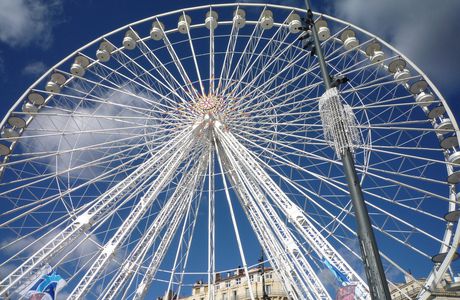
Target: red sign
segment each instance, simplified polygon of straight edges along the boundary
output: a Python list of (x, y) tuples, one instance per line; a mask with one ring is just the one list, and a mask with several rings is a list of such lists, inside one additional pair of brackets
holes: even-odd
[(336, 300), (354, 300), (355, 298), (355, 291), (356, 285), (348, 285), (342, 287), (337, 291)]

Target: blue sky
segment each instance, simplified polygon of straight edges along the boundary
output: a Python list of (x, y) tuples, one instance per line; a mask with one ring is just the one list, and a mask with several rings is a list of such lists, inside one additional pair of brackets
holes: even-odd
[[(0, 100), (2, 104), (0, 112), (3, 116), (17, 99), (40, 75), (74, 50), (104, 34), (128, 23), (156, 14), (189, 6), (209, 4), (209, 1), (196, 0), (187, 2), (175, 0), (164, 1), (92, 0), (0, 0)], [(434, 2), (426, 0), (407, 0), (402, 3), (396, 0), (380, 1), (353, 0), (317, 1), (311, 0), (316, 10), (343, 18), (386, 39), (409, 57), (430, 76), (450, 105), (455, 115), (460, 115), (458, 78), (460, 43), (456, 38), (460, 29), (460, 22), (455, 14), (460, 10), (460, 2), (456, 0), (445, 0), (442, 6), (433, 7)], [(268, 2), (303, 7), (303, 1), (285, 0)], [(243, 232), (249, 231), (249, 224), (245, 223), (241, 225)], [(258, 253), (254, 251), (249, 263), (254, 263)], [(225, 242), (235, 244), (231, 237)], [(223, 3), (229, 1), (215, 1), (212, 3)], [(244, 238), (250, 240), (253, 236), (248, 235)], [(197, 225), (206, 227), (205, 223)]]

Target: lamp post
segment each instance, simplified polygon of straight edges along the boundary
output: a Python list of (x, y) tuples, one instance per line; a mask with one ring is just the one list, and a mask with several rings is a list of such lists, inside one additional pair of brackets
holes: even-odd
[[(331, 117), (335, 118), (336, 132), (339, 136), (332, 136), (335, 141), (335, 145), (339, 144), (340, 149), (336, 149), (340, 156), (343, 166), (344, 173), (346, 178), (352, 202), (358, 230), (358, 238), (371, 297), (374, 300), (390, 300), (391, 298), (382, 263), (368, 213), (359, 179), (356, 172), (352, 146), (348, 143), (350, 140), (347, 136), (346, 126), (345, 121), (337, 116), (331, 115)], [(337, 91), (333, 85), (322, 50), (318, 34), (314, 23), (310, 0), (305, 0), (307, 11), (307, 24), (310, 28), (314, 51), (317, 56), (326, 92), (323, 97), (328, 97), (332, 100), (337, 100), (337, 111), (340, 116), (344, 116), (343, 110), (344, 108)], [(336, 96), (336, 99), (331, 98)]]

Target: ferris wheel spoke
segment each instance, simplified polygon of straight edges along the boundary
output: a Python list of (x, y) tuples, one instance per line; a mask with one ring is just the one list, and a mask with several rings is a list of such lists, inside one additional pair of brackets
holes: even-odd
[[(240, 56), (233, 69), (233, 72), (228, 76), (224, 78), (226, 82), (223, 90), (228, 90), (230, 85), (232, 84), (232, 81), (236, 80), (237, 72), (241, 72), (240, 68), (242, 64), (248, 61), (253, 54), (259, 43), (261, 37), (262, 37), (264, 30), (260, 27), (260, 22), (257, 22), (248, 39)], [(265, 10), (259, 15), (259, 21), (262, 17), (263, 13)]]
[[(280, 50), (281, 47), (289, 35), (289, 31), (286, 29), (280, 26), (273, 35), (260, 52), (254, 58), (254, 52), (252, 52), (250, 57), (247, 62), (245, 66), (243, 66), (244, 69), (239, 77), (239, 81), (233, 89), (234, 91), (238, 90), (241, 83), (251, 72), (256, 63), (265, 63), (261, 61), (264, 54), (271, 54), (271, 57), (276, 57), (266, 65), (264, 67), (256, 76), (251, 76), (247, 79), (251, 79), (248, 86), (255, 82), (263, 73), (269, 66), (278, 60), (281, 55), (285, 53), (295, 42), (295, 41)], [(247, 86), (240, 90), (236, 94), (238, 97), (247, 87)], [(276, 39), (278, 44), (275, 49), (269, 49), (272, 45), (274, 48), (274, 45)], [(286, 19), (284, 22), (287, 22), (287, 17)], [(277, 38), (281, 38), (278, 41)]]
[[(74, 149), (66, 150), (59, 150), (46, 152), (42, 151), (28, 154), (25, 158), (11, 161), (5, 164), (5, 166), (12, 167), (16, 165), (21, 165), (25, 163), (39, 163), (44, 159), (50, 159), (58, 155), (68, 155), (76, 152), (103, 149), (111, 149), (111, 152), (99, 158), (90, 160), (92, 162), (86, 162), (75, 167), (77, 170), (85, 167), (91, 166), (91, 164), (104, 162), (108, 159), (116, 157), (123, 153), (128, 154), (133, 150), (144, 146), (153, 144), (153, 142), (163, 142), (163, 139), (149, 141), (145, 141), (142, 143), (132, 143), (122, 144), (130, 141), (132, 138), (131, 136), (126, 138), (122, 138), (112, 141), (103, 141), (103, 142), (86, 146), (75, 147)], [(73, 170), (71, 169), (64, 169), (52, 174), (46, 173), (20, 180), (12, 180), (7, 183), (1, 183), (0, 186), (11, 185), (11, 183), (17, 183), (23, 181), (30, 181), (45, 176), (57, 176), (62, 175)], [(160, 148), (157, 146), (147, 153), (140, 156), (141, 157), (154, 152)]]
[[(128, 152), (139, 147), (139, 144), (135, 144), (128, 148), (121, 149), (119, 152), (112, 153), (108, 155), (99, 158), (92, 161), (81, 164), (70, 169), (70, 167), (61, 171), (50, 174), (49, 173), (38, 175), (35, 177), (23, 179), (22, 180), (10, 181), (7, 185), (20, 182), (27, 181), (36, 180), (25, 184), (35, 184), (43, 181), (43, 179), (49, 179), (60, 175), (64, 175), (69, 172), (84, 168), (90, 166), (96, 162), (106, 160), (104, 159), (109, 159), (118, 155), (122, 153)], [(155, 152), (155, 148), (151, 151), (139, 156), (141, 157)], [(1, 194), (2, 196), (6, 194), (15, 191), (14, 190), (9, 190)], [(59, 152), (56, 154), (64, 154), (67, 152)], [(161, 149), (158, 145), (156, 150)], [(24, 161), (28, 162), (29, 158)], [(147, 141), (146, 144), (150, 144)], [(11, 164), (15, 164), (12, 161)], [(5, 186), (5, 183), (1, 184)]]
[[(317, 75), (311, 70), (303, 73), (301, 69), (297, 70), (298, 75), (288, 80), (283, 81), (283, 84), (278, 86), (275, 81), (283, 76), (283, 74), (287, 72), (294, 67), (296, 67), (299, 62), (309, 56), (307, 52), (300, 52), (295, 59), (291, 61), (285, 66), (281, 70), (274, 72), (270, 78), (262, 83), (257, 85), (258, 87), (257, 91), (261, 92), (262, 92), (262, 95), (266, 95), (273, 91), (280, 91), (286, 86), (292, 82), (298, 81), (304, 77), (313, 76), (320, 79), (319, 75)], [(244, 94), (240, 97), (248, 97), (254, 94), (256, 91), (254, 90)], [(250, 82), (236, 94), (239, 95), (250, 86)], [(273, 63), (277, 61), (280, 57), (277, 57), (268, 64), (265, 68), (266, 69)], [(260, 70), (259, 75), (263, 73), (264, 70)], [(275, 86), (269, 89), (275, 82)]]
[[(137, 195), (144, 189), (146, 188), (145, 186), (141, 185), (132, 190), (131, 192), (127, 198), (125, 198), (121, 204), (118, 204), (121, 206), (128, 201)], [(80, 207), (71, 214), (75, 215), (84, 208), (86, 209), (97, 203), (97, 197), (96, 199), (88, 203), (82, 207)], [(111, 214), (110, 212), (106, 217), (102, 218), (102, 220), (96, 221), (93, 222), (93, 225), (96, 224), (102, 225), (106, 221), (108, 217), (115, 212), (116, 212), (116, 208), (114, 211), (113, 209)], [(55, 230), (60, 231), (59, 227), (56, 227)], [(93, 231), (95, 230), (94, 228)]]
[[(277, 96), (269, 95), (269, 97), (267, 93), (262, 93), (258, 95), (259, 99), (266, 95), (266, 100), (262, 100), (253, 104), (248, 104), (239, 109), (238, 111), (243, 111), (247, 112), (256, 113), (262, 112), (264, 113), (268, 110), (273, 110), (277, 108), (281, 108), (286, 107), (286, 104), (295, 99), (297, 105), (306, 104), (297, 108), (292, 108), (285, 112), (284, 115), (291, 113), (302, 115), (305, 114), (305, 115), (316, 112), (295, 112), (295, 110), (299, 110), (302, 108), (307, 108), (313, 106), (316, 100), (317, 100), (321, 97), (306, 97), (312, 93), (320, 84), (320, 82), (307, 86), (294, 89), (293, 91), (282, 94), (280, 92)], [(301, 100), (297, 100), (297, 95), (305, 93), (305, 92), (309, 92), (305, 94), (305, 99)], [(278, 116), (278, 114), (267, 114), (265, 115), (270, 117), (274, 116)], [(270, 104), (274, 105), (268, 108), (266, 107)], [(279, 86), (280, 89), (284, 88), (283, 86)], [(275, 90), (279, 92), (279, 88)], [(282, 101), (274, 101), (280, 99)]]
[[(345, 274), (351, 278), (355, 277), (355, 279), (359, 278), (356, 274), (337, 253), (333, 251), (333, 247), (326, 242), (326, 241), (312, 225), (308, 223), (307, 219), (301, 215), (301, 211), (277, 186), (263, 170), (256, 161), (252, 159), (246, 149), (240, 144), (230, 134), (221, 133), (224, 140), (228, 143), (228, 147), (233, 148), (233, 152), (240, 155), (239, 160), (246, 164), (247, 172), (253, 173), (254, 179), (261, 184), (276, 204), (283, 212), (303, 233), (303, 237), (307, 239), (310, 246), (314, 248), (317, 254), (323, 257), (325, 251), (329, 256), (327, 258), (331, 263), (342, 270), (346, 269)], [(360, 288), (364, 293), (367, 289), (367, 288), (362, 280), (360, 283)], [(324, 297), (317, 289), (315, 295), (321, 297)], [(327, 294), (322, 286), (323, 294)], [(296, 257), (301, 260), (301, 255)], [(312, 285), (319, 287), (317, 283)], [(317, 246), (320, 248), (315, 248)]]
[[(122, 84), (129, 87), (131, 86), (143, 89), (144, 93), (148, 93), (153, 98), (158, 97), (157, 101), (151, 101), (152, 104), (163, 107), (169, 109), (178, 103), (171, 97), (171, 94), (180, 97), (175, 91), (164, 87), (164, 83), (151, 74), (147, 70), (143, 70), (143, 73), (136, 72), (138, 68), (132, 70), (127, 63), (123, 64), (119, 62), (122, 67), (135, 77), (133, 78), (121, 73), (120, 71), (113, 69), (106, 65), (98, 62), (100, 61), (94, 61), (95, 65), (88, 70), (103, 81), (100, 82), (107, 82), (111, 86), (117, 87), (121, 86), (110, 79), (111, 75), (119, 76), (122, 77), (116, 80), (124, 83)], [(158, 81), (161, 86), (156, 87), (152, 82), (148, 82), (140, 77), (145, 74), (150, 74), (147, 79), (152, 77), (154, 80)], [(169, 91), (172, 94), (166, 93), (161, 93), (162, 87)], [(170, 105), (162, 103), (163, 100), (170, 104)], [(118, 61), (115, 55), (114, 60)], [(137, 81), (138, 78), (141, 82)]]
[[(184, 281), (184, 277), (186, 274), (186, 269), (190, 255), (191, 246), (195, 232), (195, 229), (198, 217), (199, 209), (204, 190), (203, 188), (205, 181), (201, 179), (201, 187), (197, 193), (198, 193), (196, 204), (192, 212), (186, 216), (190, 215), (190, 221), (188, 221), (189, 225), (187, 225), (187, 229), (188, 235), (187, 240), (180, 239), (185, 245), (185, 253), (182, 257), (181, 262), (182, 260), (182, 268), (179, 274), (179, 279), (178, 283), (177, 294), (179, 295), (181, 294), (181, 290), (183, 286)], [(174, 267), (171, 274), (170, 283), (176, 269)], [(189, 218), (185, 218), (184, 225), (185, 229), (187, 219)], [(181, 247), (178, 247), (178, 251), (179, 251)]]
[[(313, 175), (314, 173), (307, 171), (303, 168), (299, 166), (294, 164), (293, 162), (289, 161), (277, 154), (272, 152), (271, 150), (265, 150), (270, 153), (270, 160), (276, 160), (285, 166), (289, 167), (293, 167), (309, 174)], [(424, 213), (420, 211), (415, 208), (411, 208), (410, 206), (399, 203), (391, 199), (387, 199), (370, 192), (366, 187), (362, 192), (367, 193), (372, 196), (386, 201), (405, 208), (417, 211), (417, 212), (431, 216), (439, 220), (442, 220), (442, 218), (438, 218), (433, 216), (434, 215)], [(401, 185), (406, 188), (412, 188), (410, 185), (404, 184), (398, 181), (391, 180), (391, 184)], [(367, 171), (363, 171), (363, 174), (377, 176), (377, 175), (366, 170)], [(419, 189), (414, 189), (419, 192), (420, 192), (424, 195), (428, 195), (433, 196), (433, 195), (428, 194), (423, 191)], [(324, 177), (318, 174), (314, 175), (314, 176), (324, 181)], [(341, 163), (333, 160), (326, 160), (330, 163), (340, 164)], [(384, 179), (388, 177), (379, 176), (379, 179)], [(256, 146), (255, 142), (247, 141)], [(441, 198), (439, 199), (448, 201), (449, 199)], [(342, 182), (340, 185), (345, 186)], [(325, 160), (320, 157), (319, 159)], [(331, 179), (329, 180), (336, 181)], [(359, 170), (359, 165), (358, 168)], [(391, 179), (386, 179), (389, 180)]]
[[(117, 103), (111, 102), (107, 102), (107, 99), (102, 98), (95, 95), (92, 95), (93, 98), (87, 98), (84, 96), (73, 95), (69, 94), (57, 93), (51, 93), (46, 91), (35, 89), (34, 91), (39, 93), (48, 94), (51, 96), (59, 96), (61, 100), (67, 100), (74, 105), (76, 104), (75, 101), (87, 101), (91, 103), (94, 103), (98, 105), (108, 105), (112, 106), (116, 108), (124, 108), (131, 112), (135, 114), (140, 114), (146, 117), (149, 117), (149, 110), (140, 107)], [(80, 90), (68, 88), (73, 92), (84, 94), (84, 92)], [(54, 109), (54, 106), (47, 106), (44, 108), (50, 109)], [(38, 115), (41, 113), (39, 112), (33, 114)]]
[[(88, 71), (92, 74), (114, 86), (118, 86), (119, 85), (113, 81), (116, 79), (120, 82), (126, 81), (124, 82), (134, 83), (136, 87), (142, 88), (142, 89), (160, 97), (159, 101), (160, 103), (163, 99), (173, 104), (176, 102), (165, 94), (162, 94), (156, 91), (161, 89), (160, 85), (165, 87), (165, 84), (160, 80), (159, 80), (139, 64), (132, 60), (125, 63), (121, 62), (121, 59), (127, 55), (123, 53), (121, 54), (125, 56), (118, 58), (118, 54), (114, 54), (114, 60), (118, 62), (120, 66), (117, 71), (106, 64), (101, 63), (99, 60), (95, 60), (88, 56), (81, 54), (91, 62)], [(141, 78), (144, 74), (150, 76), (147, 78), (153, 78), (160, 86), (156, 86), (151, 82), (149, 82)], [(120, 67), (126, 70), (131, 74), (135, 76), (134, 78), (121, 73)], [(109, 79), (113, 76), (118, 76), (121, 78)], [(137, 72), (138, 68), (144, 72), (142, 73)], [(132, 64), (137, 68), (131, 67), (133, 68), (128, 67)], [(174, 90), (168, 89), (169, 91), (174, 93)]]
[[(375, 209), (379, 212), (386, 216), (395, 220), (400, 223), (409, 227), (413, 230), (427, 237), (432, 239), (441, 244), (443, 243), (442, 240), (438, 239), (432, 235), (410, 223), (403, 220), (399, 218), (385, 210), (370, 202), (366, 202), (367, 205)], [(420, 254), (421, 254), (427, 258), (431, 257), (427, 254), (422, 252), (414, 247), (407, 245), (407, 242), (398, 238), (394, 236), (388, 231), (373, 224), (374, 229), (375, 229), (392, 238), (400, 243), (409, 247), (413, 250)], [(345, 193), (347, 193), (346, 189), (344, 184), (340, 183), (333, 179), (328, 179), (330, 180), (325, 180), (326, 183), (333, 184), (334, 187), (340, 190)], [(364, 188), (363, 192), (372, 196), (375, 196), (375, 194), (370, 193)], [(395, 202), (394, 200), (388, 199), (389, 202)], [(404, 205), (399, 205), (398, 202), (398, 206), (404, 207)], [(439, 220), (444, 221), (440, 218), (435, 218)], [(384, 199), (382, 196), (380, 199)]]
[[(254, 112), (260, 111), (260, 107), (263, 107), (269, 103), (274, 103), (278, 102), (274, 100), (282, 99), (276, 105), (273, 105), (273, 108), (281, 107), (283, 104), (287, 103), (295, 98), (298, 98), (298, 95), (307, 92), (309, 92), (304, 95), (308, 96), (319, 86), (320, 82), (300, 87), (298, 86), (303, 84), (302, 80), (298, 80), (307, 75), (301, 74), (300, 75), (294, 75), (293, 80), (285, 80), (283, 84), (279, 85), (275, 85), (271, 90), (262, 89), (260, 92), (262, 93), (257, 93), (256, 98), (260, 98), (265, 96), (267, 100), (260, 101), (258, 102), (253, 100), (254, 104), (248, 101), (242, 106), (242, 110)], [(265, 85), (266, 89), (267, 88), (271, 87), (265, 83), (269, 83), (274, 82), (281, 73), (277, 73), (277, 75), (270, 77), (270, 79), (260, 85)], [(253, 91), (243, 96), (243, 99), (249, 98)], [(284, 89), (290, 87), (293, 89), (291, 91), (283, 93)], [(296, 82), (297, 81), (296, 85), (292, 87), (292, 83)], [(313, 100), (308, 97), (308, 100)], [(301, 72), (297, 71), (297, 74)]]
[(195, 47), (191, 36), (190, 29), (190, 25), (188, 21), (187, 20), (187, 15), (183, 11), (182, 15), (184, 22), (185, 20), (187, 34), (189, 45), (191, 51), (196, 73), (198, 78), (198, 81), (202, 95), (205, 95), (205, 91), (201, 74), (199, 67), (195, 50)]
[[(173, 62), (176, 68), (179, 73), (181, 78), (185, 85), (187, 92), (190, 95), (192, 103), (197, 98), (199, 98), (199, 96), (182, 63), (169, 39), (168, 35), (164, 32), (162, 39)], [(165, 70), (167, 72), (170, 74), (168, 69), (164, 67), (160, 60), (158, 60)], [(173, 77), (175, 76), (170, 75)], [(158, 19), (157, 20), (159, 23)]]
[[(150, 86), (147, 82), (151, 79), (177, 96), (181, 99), (183, 98), (177, 94), (176, 89), (173, 85), (176, 79), (167, 72), (164, 72), (164, 65), (158, 63), (159, 61), (156, 56), (146, 44), (144, 40), (140, 38), (136, 32), (130, 27), (131, 32), (134, 34), (139, 43), (137, 45), (142, 54), (152, 66), (158, 73), (163, 80), (159, 79), (155, 76), (150, 71), (145, 69), (145, 68), (129, 55), (124, 52), (121, 48), (114, 51), (113, 56), (115, 60), (119, 63), (119, 65), (137, 78), (141, 78), (143, 76), (147, 76), (143, 82)], [(176, 81), (178, 89), (181, 90), (181, 85)], [(111, 44), (113, 48), (117, 48), (115, 45)], [(174, 102), (171, 98), (171, 101), (174, 105)], [(155, 93), (161, 96), (161, 94)]]
[[(282, 103), (286, 103), (293, 98), (297, 98), (298, 95), (307, 92), (311, 93), (317, 89), (321, 85), (321, 81), (317, 81), (316, 83), (311, 83), (303, 87), (297, 88), (285, 94), (281, 94), (282, 90), (297, 81), (297, 85), (301, 84), (302, 77), (308, 76), (312, 76), (319, 79), (319, 75), (311, 73), (302, 73), (294, 77), (283, 82), (282, 84), (274, 86), (273, 88), (264, 91), (263, 88), (272, 83), (280, 76), (280, 73), (277, 73), (264, 83), (261, 84), (262, 89), (261, 93), (257, 93), (257, 98), (263, 97), (267, 97), (267, 100), (260, 101), (259, 103), (251, 104), (248, 101), (245, 109), (257, 112), (256, 107), (262, 106), (273, 101), (273, 100), (282, 99)], [(243, 98), (247, 98), (254, 94), (258, 90), (254, 90), (243, 96)], [(286, 99), (285, 95), (290, 95), (292, 96)], [(313, 101), (314, 99), (308, 99)], [(278, 104), (279, 107), (282, 104)]]
[[(222, 85), (226, 84), (225, 89), (228, 89), (229, 87), (227, 79), (229, 78), (229, 74), (231, 69), (234, 56), (239, 35), (239, 30), (241, 25), (237, 25), (237, 20), (233, 19), (231, 31), (222, 65), (220, 75), (218, 81), (216, 92), (217, 95), (221, 95), (221, 92), (225, 92), (225, 90), (221, 90), (225, 87)], [(238, 6), (235, 11), (235, 15), (234, 18), (237, 17), (238, 12), (240, 8)], [(243, 18), (245, 16), (240, 16)]]
[[(217, 17), (213, 16), (213, 12), (215, 13), (212, 9), (211, 7), (210, 7), (208, 19), (212, 19), (208, 21), (209, 37), (209, 95), (214, 95), (215, 93), (215, 79), (216, 81), (215, 74), (215, 36), (214, 38), (215, 32), (215, 27), (212, 22), (217, 22), (215, 18)], [(211, 284), (210, 281), (209, 284)]]
[[(442, 244), (443, 242), (432, 235), (422, 230), (410, 223), (400, 219), (391, 214), (387, 211), (367, 201), (366, 204), (387, 216), (396, 220), (429, 238), (433, 239), (437, 242)], [(408, 244), (406, 240), (402, 240), (392, 234), (384, 229), (377, 226), (373, 224), (373, 228), (388, 237), (409, 248), (415, 252), (427, 258), (431, 257), (430, 255)], [(321, 176), (316, 177), (321, 180), (344, 193), (348, 193), (345, 187), (346, 185), (331, 178), (327, 179)], [(291, 180), (287, 179), (286, 177), (281, 175), (272, 168), (265, 163), (266, 162), (261, 161), (262, 165), (269, 169), (274, 171), (281, 178), (292, 185), (297, 186), (300, 190), (304, 190), (308, 193), (313, 193), (304, 187), (297, 183), (291, 183)], [(351, 213), (338, 205), (332, 203), (328, 202), (347, 215)], [(326, 208), (318, 204), (317, 206), (322, 210), (327, 213), (329, 213)], [(372, 196), (376, 196), (364, 189), (363, 192)], [(305, 172), (312, 173), (298, 166), (295, 168), (298, 168)], [(325, 198), (313, 192), (314, 197)], [(399, 203), (394, 203), (396, 202), (388, 198), (388, 201), (399, 205)], [(385, 199), (384, 197), (378, 197), (381, 199)], [(309, 197), (307, 198), (311, 200), (313, 198)]]
[[(143, 39), (139, 39), (140, 43), (138, 47), (148, 61), (152, 66), (159, 74), (163, 81), (159, 79), (154, 76), (137, 63), (135, 64), (147, 75), (151, 77), (172, 93), (176, 95), (183, 103), (187, 103), (186, 98), (191, 99), (190, 97), (189, 88), (185, 87), (177, 81), (177, 80), (165, 66), (163, 63), (146, 43)], [(177, 90), (179, 90), (183, 93), (182, 96), (177, 93)], [(168, 38), (164, 32), (164, 38), (162, 39)], [(128, 60), (131, 57), (127, 56)], [(184, 83), (187, 84), (187, 82)]]
[[(93, 85), (91, 89), (86, 91), (81, 89), (78, 85), (70, 86), (66, 86), (70, 91), (82, 94), (82, 96), (68, 94), (50, 93), (53, 95), (63, 96), (67, 99), (75, 99), (83, 101), (91, 101), (106, 105), (110, 105), (110, 107), (123, 107), (128, 108), (130, 112), (150, 116), (152, 111), (160, 113), (167, 113), (175, 107), (150, 99), (149, 97), (155, 98), (156, 97), (147, 94), (137, 93), (128, 87), (115, 84), (111, 86), (82, 77), (79, 80)], [(104, 93), (100, 92), (98, 96), (94, 90), (95, 86), (99, 90), (104, 88)], [(138, 105), (134, 106), (126, 103), (130, 102)], [(44, 93), (49, 93), (45, 91), (41, 91)], [(89, 94), (92, 98), (88, 98)]]
[[(407, 184), (404, 184), (398, 181), (388, 179), (387, 177), (379, 176), (368, 171), (366, 171), (365, 175), (370, 175), (376, 177), (380, 179), (389, 181), (394, 184), (402, 186), (406, 188), (412, 189), (421, 193), (424, 195), (428, 195), (433, 196), (432, 194), (423, 190), (415, 188)], [(306, 170), (299, 166), (297, 166), (293, 163), (278, 155), (272, 152), (270, 155), (278, 158), (278, 160), (285, 161), (283, 164), (291, 167), (295, 166), (296, 169), (299, 169), (311, 175), (314, 174)], [(421, 231), (414, 226), (405, 221), (401, 219), (397, 218), (398, 221), (406, 225), (411, 227), (412, 229), (417, 230), (421, 233), (430, 237), (430, 238), (434, 238), (433, 236)], [(389, 216), (396, 218), (395, 216), (387, 212), (372, 204), (367, 204), (384, 213)], [(406, 205), (397, 203), (390, 199), (385, 200), (405, 208), (410, 208)], [(364, 193), (368, 193), (372, 196), (377, 196), (371, 193), (365, 188), (363, 191)], [(339, 185), (334, 185), (335, 187), (340, 189), (345, 192), (344, 187), (339, 187)], [(326, 179), (321, 176), (315, 175), (315, 176), (322, 180)], [(332, 182), (336, 182), (333, 178), (328, 179)], [(384, 197), (378, 197), (381, 199), (385, 199)], [(437, 242), (441, 242), (441, 240), (436, 240)], [(345, 186), (341, 182), (340, 185)], [(327, 184), (330, 181), (326, 180)], [(420, 212), (420, 211), (415, 209), (415, 211)], [(442, 220), (441, 217), (437, 219)]]

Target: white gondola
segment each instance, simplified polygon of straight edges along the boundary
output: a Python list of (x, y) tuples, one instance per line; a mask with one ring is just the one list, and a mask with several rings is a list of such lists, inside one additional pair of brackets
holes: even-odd
[(439, 105), (431, 109), (428, 113), (428, 118), (433, 119), (437, 118), (442, 116), (446, 111), (445, 107), (443, 105)]
[(454, 129), (452, 122), (449, 118), (445, 118), (440, 121), (440, 122), (435, 124), (434, 127), (437, 133), (440, 134), (445, 134), (449, 132), (449, 131), (453, 131)]
[(455, 171), (450, 175), (448, 177), (448, 183), (453, 184), (459, 184), (460, 182), (460, 171)]
[(157, 41), (161, 40), (164, 36), (164, 27), (163, 23), (159, 22), (160, 21), (155, 21), (150, 32), (150, 35), (153, 40)]
[(63, 74), (59, 73), (53, 73), (51, 76), (51, 81), (52, 81), (60, 85), (62, 85), (66, 82), (66, 78)]
[(373, 42), (366, 47), (366, 53), (369, 57), (372, 63), (377, 63), (382, 61), (385, 59), (385, 55), (381, 48), (381, 44), (377, 42)]
[(137, 43), (138, 37), (136, 33), (132, 30), (128, 30), (126, 33), (122, 43), (124, 48), (128, 50), (132, 50), (135, 49)]
[(3, 130), (1, 132), (1, 136), (2, 138), (13, 139), (19, 137), (19, 132), (18, 132), (12, 128), (3, 128)]
[(23, 112), (30, 113), (37, 113), (39, 109), (38, 107), (33, 104), (29, 102), (28, 102), (24, 103), (24, 104), (22, 108)]
[(51, 93), (59, 93), (60, 91), (60, 86), (56, 83), (52, 81), (49, 81), (46, 85), (45, 90)]
[(109, 61), (111, 54), (111, 53), (114, 49), (114, 47), (109, 43), (105, 41), (103, 41), (100, 45), (100, 46), (96, 53), (96, 56), (100, 62), (105, 62)]
[(9, 154), (10, 154), (11, 151), (9, 147), (3, 144), (0, 144), (0, 154), (1, 156), (5, 156)]
[(77, 56), (75, 59), (74, 63), (72, 65), (70, 70), (73, 75), (82, 77), (85, 73), (85, 69), (89, 64), (89, 59), (83, 56)]
[(211, 29), (211, 28), (214, 29), (217, 27), (218, 23), (218, 15), (216, 11), (208, 11), (206, 14), (205, 24), (206, 28)]
[(26, 122), (23, 118), (15, 116), (12, 116), (8, 118), (8, 124), (16, 128), (25, 128), (27, 123)]
[(28, 95), (28, 100), (32, 103), (36, 105), (41, 105), (45, 103), (45, 99), (44, 98), (41, 94), (34, 92), (33, 92)]
[(290, 15), (288, 19), (288, 25), (290, 33), (295, 34), (299, 32), (301, 30), (302, 26), (301, 20), (299, 15), (294, 13)]
[(328, 39), (330, 36), (330, 29), (329, 29), (326, 21), (322, 19), (319, 19), (315, 24), (317, 30), (318, 36), (320, 41), (324, 41)]
[(419, 80), (411, 85), (410, 88), (410, 92), (414, 94), (416, 103), (421, 107), (426, 107), (430, 105), (431, 105), (434, 100), (434, 96), (430, 93), (424, 91), (428, 88), (428, 83), (424, 80)]
[(245, 20), (246, 14), (246, 12), (242, 9), (238, 9), (234, 11), (234, 14), (233, 21), (235, 25), (235, 27), (239, 28), (239, 29), (244, 27), (246, 23), (246, 18)]
[(59, 93), (61, 89), (61, 86), (66, 82), (66, 78), (63, 74), (59, 73), (53, 73), (50, 80), (46, 85), (45, 90), (51, 93)]
[(388, 70), (389, 72), (394, 74), (394, 78), (399, 84), (403, 84), (407, 83), (408, 79), (411, 75), (409, 70), (405, 68), (406, 66), (406, 61), (400, 58), (398, 58), (394, 60), (388, 65)]
[(273, 14), (271, 10), (264, 10), (262, 14), (262, 16), (260, 22), (261, 27), (265, 30), (271, 29), (272, 28), (274, 23)]
[(187, 33), (191, 23), (191, 17), (187, 15), (182, 15), (179, 17), (178, 26), (178, 31), (183, 34), (185, 34)]
[(398, 70), (394, 75), (394, 79), (400, 83), (400, 84), (404, 84), (408, 82), (408, 80), (411, 75), (410, 76), (410, 71), (407, 69), (401, 69), (403, 70)]
[(84, 75), (85, 71), (84, 67), (78, 64), (74, 63), (72, 65), (70, 70), (73, 75), (81, 77)]
[(359, 43), (358, 39), (356, 38), (355, 33), (353, 30), (347, 29), (342, 32), (340, 39), (342, 40), (344, 47), (346, 50), (350, 50), (354, 48), (358, 47)]
[(448, 157), (448, 161), (451, 163), (455, 164), (459, 164), (460, 166), (460, 151), (456, 151), (454, 152)]
[(417, 94), (415, 98), (416, 103), (420, 106), (422, 107), (426, 107), (430, 105), (434, 100), (434, 96), (433, 95), (429, 93), (422, 92), (418, 94)]

